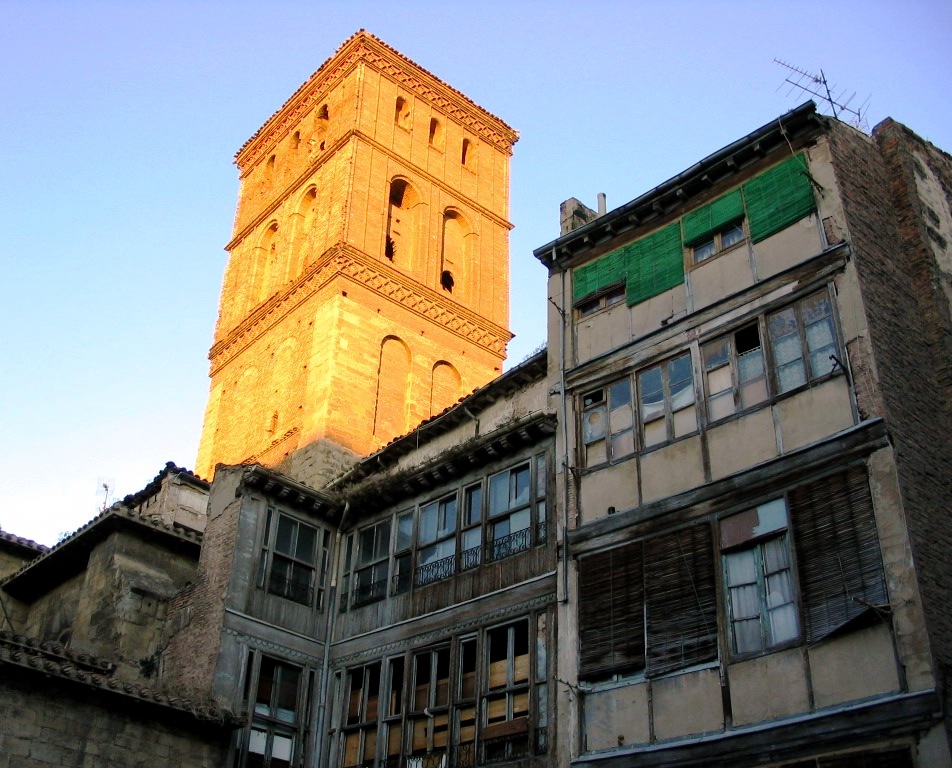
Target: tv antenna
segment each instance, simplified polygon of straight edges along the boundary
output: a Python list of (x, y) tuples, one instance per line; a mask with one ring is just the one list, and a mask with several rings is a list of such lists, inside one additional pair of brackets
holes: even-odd
[(850, 105), (856, 97), (855, 91), (847, 97), (845, 89), (837, 92), (837, 86), (831, 86), (822, 69), (817, 74), (811, 73), (785, 61), (775, 58), (774, 62), (788, 70), (790, 74), (785, 78), (784, 83), (790, 86), (789, 93), (797, 89), (816, 97), (829, 108), (834, 118), (848, 123), (868, 133), (868, 125), (865, 112), (869, 102), (869, 96), (858, 108), (852, 108)]
[(108, 508), (114, 499), (111, 499), (110, 492), (114, 490), (115, 484), (114, 478), (111, 477), (99, 476), (97, 480), (97, 487), (96, 496), (103, 496), (103, 501), (99, 512), (105, 512)]

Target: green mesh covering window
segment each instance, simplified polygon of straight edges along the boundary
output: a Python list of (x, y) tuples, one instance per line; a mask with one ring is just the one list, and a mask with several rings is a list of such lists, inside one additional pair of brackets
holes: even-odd
[(684, 282), (684, 277), (680, 223), (676, 222), (668, 226), (606, 255), (596, 261), (578, 268), (574, 272), (573, 299), (577, 301), (597, 291), (623, 281), (626, 285), (628, 307)]
[(742, 189), (746, 201), (749, 231), (751, 240), (756, 243), (783, 229), (816, 210), (816, 206), (804, 156), (800, 154), (761, 174), (744, 185)]
[(706, 238), (724, 227), (728, 224), (742, 218), (744, 214), (743, 201), (740, 189), (737, 189), (686, 215), (682, 220), (685, 245), (689, 246)]
[(627, 246), (630, 250), (627, 283), (627, 305), (631, 306), (659, 294), (684, 282), (683, 248), (681, 240), (681, 231), (679, 221), (660, 230)]
[(574, 281), (573, 296), (576, 301), (590, 294), (614, 284), (625, 281), (627, 274), (627, 266), (626, 249), (622, 248), (606, 255), (595, 261), (574, 270), (573, 277)]

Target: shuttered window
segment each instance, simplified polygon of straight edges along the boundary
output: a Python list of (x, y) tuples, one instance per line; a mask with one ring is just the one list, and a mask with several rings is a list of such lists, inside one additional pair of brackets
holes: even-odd
[(647, 639), (647, 663), (649, 675), (658, 675), (717, 658), (717, 616), (714, 557), (711, 525), (704, 523), (656, 537), (644, 543), (648, 554), (645, 563)]
[(585, 680), (644, 670), (648, 676), (654, 676), (717, 658), (717, 624), (714, 559), (711, 526), (705, 523), (581, 558), (579, 564), (580, 676)]
[(743, 200), (740, 189), (737, 189), (684, 216), (682, 222), (684, 243), (689, 246), (704, 239), (731, 223), (740, 219), (744, 216)]
[(804, 154), (795, 156), (757, 176), (742, 187), (747, 209), (749, 231), (752, 242), (758, 243), (816, 210), (816, 204)]
[(652, 297), (684, 282), (683, 254), (680, 222), (676, 222), (627, 245), (573, 271), (573, 300), (578, 301), (595, 292), (620, 282), (625, 281), (628, 307)]
[(795, 489), (788, 496), (795, 537), (795, 546), (798, 562), (806, 638), (811, 643), (820, 640), (870, 610), (870, 606), (882, 606), (888, 603), (879, 543), (865, 468), (858, 466)]
[(644, 580), (641, 541), (604, 552), (583, 557), (579, 562), (579, 594), (585, 597), (579, 603), (580, 675), (586, 679), (594, 679), (617, 673), (635, 672), (644, 668)]

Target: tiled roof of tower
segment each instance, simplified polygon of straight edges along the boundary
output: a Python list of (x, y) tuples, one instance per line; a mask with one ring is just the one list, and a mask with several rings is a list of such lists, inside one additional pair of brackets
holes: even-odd
[(479, 105), (467, 96), (374, 35), (361, 28), (340, 45), (335, 52), (322, 63), (305, 81), (262, 125), (238, 150), (235, 155), (236, 162), (244, 151), (258, 139), (278, 116), (305, 91), (319, 73), (348, 48), (358, 41), (368, 41), (382, 49), (402, 62), (435, 81), (442, 87), (503, 127), (508, 134), (510, 143), (515, 143), (519, 138), (518, 132), (497, 116)]

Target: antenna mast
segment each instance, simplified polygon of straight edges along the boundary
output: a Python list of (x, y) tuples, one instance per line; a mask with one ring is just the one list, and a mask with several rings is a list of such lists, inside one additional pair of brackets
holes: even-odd
[(822, 69), (816, 74), (811, 73), (782, 60), (775, 58), (774, 62), (788, 70), (790, 74), (785, 78), (784, 83), (790, 86), (789, 93), (796, 89), (816, 97), (830, 108), (833, 118), (847, 122), (861, 130), (868, 132), (868, 126), (865, 115), (865, 111), (869, 102), (869, 97), (857, 108), (850, 108), (850, 104), (856, 96), (855, 92), (844, 99), (845, 91), (841, 91), (838, 95), (834, 95), (836, 86), (831, 87)]

